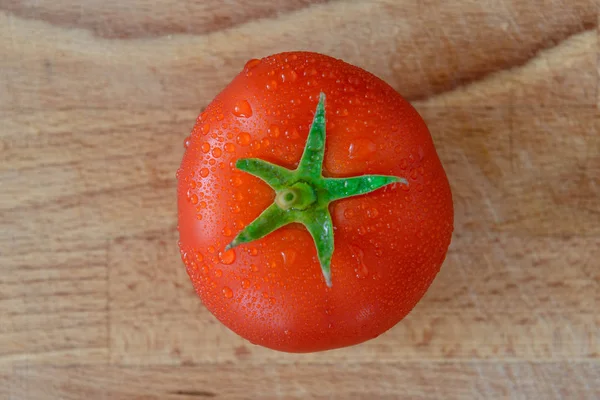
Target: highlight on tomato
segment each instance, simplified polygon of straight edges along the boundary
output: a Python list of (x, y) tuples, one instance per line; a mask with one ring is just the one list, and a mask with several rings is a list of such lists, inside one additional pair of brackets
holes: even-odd
[(250, 342), (275, 350), (299, 353), (321, 351), (353, 345), (375, 338), (401, 321), (424, 295), (444, 262), (453, 231), (453, 205), (449, 183), (427, 126), (414, 107), (385, 82), (365, 70), (328, 56), (309, 52), (288, 52), (250, 61), (200, 115), (185, 145), (186, 149), (178, 174), (178, 222), (180, 252), (193, 286), (207, 309), (227, 327)]

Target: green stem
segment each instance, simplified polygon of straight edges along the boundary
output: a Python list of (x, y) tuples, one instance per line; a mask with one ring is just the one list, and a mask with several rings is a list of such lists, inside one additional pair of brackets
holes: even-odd
[(324, 158), (326, 131), (325, 104), (325, 94), (321, 93), (302, 157), (296, 170), (290, 170), (259, 159), (241, 159), (236, 162), (236, 167), (261, 179), (271, 186), (276, 192), (275, 202), (240, 232), (226, 248), (227, 249), (262, 238), (277, 229), (293, 222), (303, 223), (314, 240), (323, 275), (327, 286), (331, 287), (331, 260), (334, 249), (334, 239), (333, 226), (328, 205), (333, 201), (345, 198), (369, 193), (387, 185), (396, 183), (409, 184), (405, 179), (394, 176), (368, 175), (346, 178), (326, 178), (322, 176), (322, 167)]

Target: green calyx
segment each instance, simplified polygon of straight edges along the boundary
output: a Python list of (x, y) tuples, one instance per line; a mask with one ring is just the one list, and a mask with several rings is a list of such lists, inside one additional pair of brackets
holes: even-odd
[(258, 159), (239, 159), (236, 164), (237, 168), (261, 179), (276, 191), (275, 201), (252, 222), (243, 229), (225, 249), (228, 249), (257, 240), (290, 223), (296, 222), (304, 225), (314, 240), (323, 275), (327, 286), (332, 287), (330, 266), (334, 247), (334, 230), (328, 206), (332, 201), (368, 193), (393, 183), (409, 184), (406, 180), (395, 176), (375, 175), (368, 175), (346, 178), (326, 178), (322, 176), (322, 166), (324, 157), (326, 129), (325, 108), (325, 95), (321, 93), (302, 157), (297, 168), (292, 170)]

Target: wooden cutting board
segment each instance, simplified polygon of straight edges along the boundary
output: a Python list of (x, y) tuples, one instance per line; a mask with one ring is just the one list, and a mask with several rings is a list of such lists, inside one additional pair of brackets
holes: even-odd
[[(600, 131), (598, 107), (598, 8), (593, 0), (320, 1), (298, 0), (109, 1), (91, 0), (20, 1), (0, 0), (0, 399), (302, 399), (306, 398), (423, 399), (600, 399)], [(428, 123), (451, 182), (456, 210), (455, 235), (445, 264), (425, 298), (404, 321), (377, 339), (352, 348), (307, 355), (282, 354), (254, 346), (225, 329), (201, 306), (187, 278), (177, 250), (175, 176), (183, 151), (183, 142), (201, 109), (239, 72), (247, 59), (297, 49), (317, 51), (345, 59), (378, 75), (413, 102)]]

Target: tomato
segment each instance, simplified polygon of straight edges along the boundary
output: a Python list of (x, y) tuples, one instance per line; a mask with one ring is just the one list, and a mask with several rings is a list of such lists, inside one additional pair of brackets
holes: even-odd
[(230, 329), (255, 344), (285, 352), (313, 352), (354, 345), (376, 337), (402, 320), (424, 295), (444, 261), (453, 231), (453, 205), (449, 183), (426, 125), (415, 109), (389, 85), (362, 69), (324, 55), (306, 52), (289, 52), (251, 61), (200, 115), (190, 135), (178, 174), (178, 216), (181, 254), (193, 286), (208, 310)]

